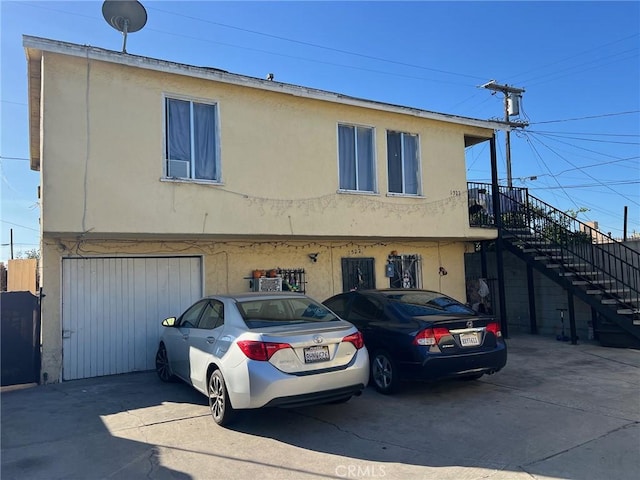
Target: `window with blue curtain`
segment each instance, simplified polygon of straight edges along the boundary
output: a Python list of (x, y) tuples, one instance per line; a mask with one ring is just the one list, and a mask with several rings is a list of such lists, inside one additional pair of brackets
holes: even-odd
[(373, 129), (374, 128), (340, 124), (338, 128), (339, 174), (339, 185), (341, 190), (371, 192), (375, 192), (375, 181)]
[(220, 171), (217, 138), (217, 108), (215, 104), (209, 104), (171, 98), (167, 98), (165, 115), (166, 123), (166, 167), (167, 177), (198, 180), (220, 181)]
[(387, 131), (388, 171), (388, 188), (390, 193), (395, 193), (409, 195), (417, 195), (421, 194), (420, 181), (420, 165), (418, 156), (419, 146), (419, 140), (417, 135), (401, 132)]

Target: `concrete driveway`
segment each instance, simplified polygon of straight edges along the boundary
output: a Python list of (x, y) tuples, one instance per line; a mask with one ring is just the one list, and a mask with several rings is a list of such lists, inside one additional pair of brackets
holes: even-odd
[(382, 396), (369, 387), (362, 396), (342, 405), (330, 405), (288, 410), (249, 411), (233, 429), (218, 428), (210, 417), (205, 397), (183, 384), (161, 384), (151, 372), (75, 381), (1, 393), (1, 479), (14, 479), (310, 479), (319, 478), (342, 479), (553, 479), (608, 480), (637, 478), (640, 466), (640, 351), (605, 348), (595, 345), (572, 345), (549, 338), (516, 335), (509, 340), (509, 362), (503, 371), (475, 382), (454, 381), (437, 384), (410, 385), (395, 396)]

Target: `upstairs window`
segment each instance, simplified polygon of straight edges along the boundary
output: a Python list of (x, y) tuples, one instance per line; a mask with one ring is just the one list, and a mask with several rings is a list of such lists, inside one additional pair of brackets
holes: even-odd
[(166, 135), (166, 167), (167, 177), (174, 178), (220, 182), (220, 171), (217, 136), (218, 124), (217, 105), (170, 98), (166, 98), (165, 115), (166, 123), (165, 127)]
[(417, 195), (421, 194), (420, 187), (420, 174), (418, 154), (419, 141), (417, 135), (400, 132), (388, 131), (387, 136), (388, 164), (388, 189), (390, 193), (410, 195)]
[(339, 172), (340, 189), (350, 191), (375, 192), (375, 181), (373, 128), (347, 125), (338, 125)]

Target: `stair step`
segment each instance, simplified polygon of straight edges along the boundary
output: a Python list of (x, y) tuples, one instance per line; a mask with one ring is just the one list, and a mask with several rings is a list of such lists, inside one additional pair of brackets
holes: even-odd
[(617, 288), (615, 289), (606, 289), (604, 290), (608, 293), (628, 293), (632, 290), (628, 288)]
[(635, 300), (634, 299), (628, 298), (621, 298), (617, 299), (605, 299), (601, 300), (602, 305), (603, 304), (610, 305), (614, 305), (620, 303), (631, 303)]
[(599, 285), (610, 284), (614, 283), (614, 280), (608, 279), (606, 280), (595, 280), (591, 281), (585, 280), (575, 280), (571, 283), (576, 286), (583, 285)]
[(585, 292), (590, 295), (599, 294), (603, 294), (608, 293), (606, 294), (617, 293), (627, 293), (631, 291), (630, 289), (626, 288), (623, 288), (619, 289), (590, 289)]
[(544, 248), (540, 247), (534, 248), (529, 248), (523, 247), (522, 250), (525, 253), (541, 253), (545, 252), (550, 253), (560, 253), (562, 250), (558, 248)]
[(574, 280), (573, 282), (572, 280), (572, 285), (579, 286), (592, 285), (598, 284), (602, 283), (598, 281), (578, 280)]
[(540, 256), (536, 256), (535, 255), (534, 260), (538, 261), (545, 260), (562, 260), (563, 257), (562, 256), (552, 255), (544, 255)]
[[(563, 276), (589, 276), (598, 275), (599, 272), (564, 272), (559, 275)], [(597, 283), (595, 281), (591, 283)]]
[[(617, 312), (618, 314), (623, 315), (629, 315), (640, 314), (640, 309), (632, 309), (626, 308), (624, 309), (618, 309)], [(634, 325), (636, 321), (637, 320), (634, 320)], [(640, 320), (638, 320), (639, 321), (640, 323)]]

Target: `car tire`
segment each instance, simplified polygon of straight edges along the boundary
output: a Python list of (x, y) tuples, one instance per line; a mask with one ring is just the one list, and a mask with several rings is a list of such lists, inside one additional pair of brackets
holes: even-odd
[(176, 378), (171, 371), (171, 370), (165, 345), (161, 343), (155, 357), (156, 372), (160, 380), (164, 382), (172, 382), (176, 380)]
[(236, 413), (231, 404), (229, 398), (226, 385), (224, 379), (220, 370), (215, 370), (210, 374), (207, 390), (208, 394), (210, 411), (214, 421), (219, 425), (224, 426), (228, 425), (235, 419)]
[(373, 354), (370, 362), (371, 378), (374, 388), (379, 392), (383, 394), (390, 394), (396, 391), (398, 386), (398, 374), (396, 366), (390, 355), (384, 351), (378, 351)]

